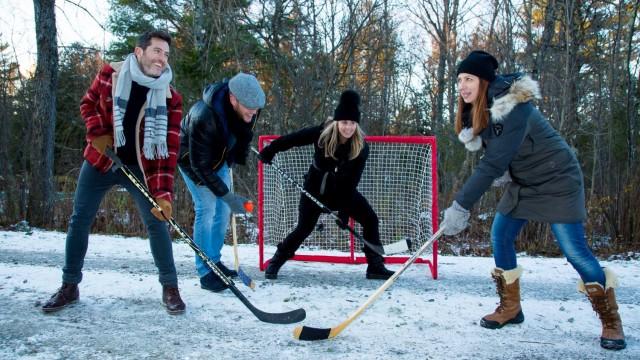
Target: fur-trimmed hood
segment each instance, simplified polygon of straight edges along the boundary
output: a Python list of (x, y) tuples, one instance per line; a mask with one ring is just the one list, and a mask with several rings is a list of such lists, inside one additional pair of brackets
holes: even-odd
[(488, 97), (493, 100), (490, 110), (492, 120), (496, 122), (501, 122), (513, 109), (518, 104), (541, 98), (538, 82), (534, 80), (529, 76), (522, 73), (514, 73), (516, 74), (500, 75), (490, 84), (488, 91)]
[[(489, 85), (488, 92), (488, 97), (490, 104), (491, 121), (495, 123), (501, 123), (506, 117), (518, 104), (541, 98), (538, 82), (534, 80), (529, 76), (522, 73), (515, 73), (513, 74), (500, 75)], [(482, 140), (480, 135), (475, 135), (471, 126), (463, 129), (458, 135), (458, 139), (465, 145), (466, 149), (472, 152), (479, 151), (482, 147)]]
[(585, 202), (584, 179), (577, 157), (568, 144), (531, 100), (539, 96), (538, 84), (527, 76), (516, 74), (496, 78), (490, 85), (487, 93), (490, 123), (474, 137), (466, 136), (461, 137), (463, 130), (458, 134), (461, 141), (465, 142), (465, 148), (471, 151), (484, 148), (484, 152), (474, 169), (472, 174), (455, 196), (455, 201), (467, 210), (471, 208), (493, 184), (498, 185), (511, 179), (505, 187), (496, 211), (513, 218), (552, 223), (581, 223), (587, 218)]

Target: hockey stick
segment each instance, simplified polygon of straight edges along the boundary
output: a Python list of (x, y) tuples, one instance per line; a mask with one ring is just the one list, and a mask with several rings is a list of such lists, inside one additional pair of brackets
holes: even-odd
[(304, 326), (299, 326), (294, 329), (293, 333), (295, 338), (299, 340), (310, 340), (308, 341), (330, 339), (335, 337), (347, 327), (352, 322), (388, 288), (392, 285), (395, 280), (431, 245), (434, 241), (440, 237), (445, 227), (441, 227), (436, 233), (417, 250), (415, 254), (404, 263), (402, 267), (398, 270), (380, 287), (369, 298), (369, 299), (344, 321), (334, 328), (316, 328)]
[(386, 254), (391, 255), (400, 253), (405, 252), (410, 250), (412, 242), (410, 238), (406, 237), (405, 239), (386, 245), (383, 246), (385, 253)]
[[(254, 281), (246, 274), (240, 266), (239, 262), (238, 253), (238, 247), (236, 227), (236, 216), (232, 212), (231, 216), (232, 238), (233, 242), (234, 264), (235, 269), (237, 273), (243, 284), (254, 290), (256, 285)], [(231, 187), (231, 191), (234, 191), (233, 186), (233, 172), (230, 168)]]
[[(288, 324), (298, 322), (304, 320), (306, 316), (306, 312), (302, 308), (283, 313), (270, 313), (262, 311), (254, 306), (238, 289), (232, 280), (228, 278), (202, 250), (198, 246), (193, 240), (175, 221), (173, 217), (169, 218), (164, 217), (178, 233), (184, 242), (192, 248), (195, 252), (214, 272), (229, 288), (234, 294), (260, 321), (277, 324)], [(136, 186), (152, 205), (153, 207), (157, 209), (164, 215), (161, 208), (151, 195), (146, 187), (131, 171), (127, 166), (123, 164), (117, 155), (110, 149), (110, 148), (106, 148), (106, 154), (113, 162), (112, 171), (116, 172), (118, 169)]]
[[(372, 244), (366, 240), (357, 232), (350, 226), (342, 221), (342, 219), (333, 212), (321, 202), (312, 195), (307, 191), (295, 180), (291, 177), (281, 168), (272, 161), (270, 165), (275, 169), (285, 178), (290, 182), (301, 192), (311, 200), (319, 207), (321, 208), (323, 212), (331, 215), (341, 228), (343, 228), (347, 230), (371, 249), (375, 252), (380, 255), (384, 255), (386, 250), (381, 246)], [(260, 160), (259, 151), (252, 146), (251, 149), (258, 157)]]
[(235, 214), (232, 214), (231, 224), (232, 228), (233, 251), (234, 253), (234, 263), (235, 269), (238, 274), (238, 277), (242, 280), (243, 284), (254, 290), (256, 285), (250, 276), (246, 274), (239, 264), (238, 255), (238, 247), (236, 229), (236, 223)]

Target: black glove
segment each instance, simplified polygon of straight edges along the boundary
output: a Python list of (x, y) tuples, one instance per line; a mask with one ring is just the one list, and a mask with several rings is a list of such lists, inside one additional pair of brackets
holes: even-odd
[(273, 159), (276, 154), (277, 153), (273, 151), (271, 146), (269, 145), (268, 145), (260, 151), (258, 157), (262, 162), (267, 164), (271, 164)]
[(348, 214), (341, 212), (337, 212), (337, 217), (339, 218), (335, 220), (336, 223), (338, 227), (344, 230), (348, 230), (349, 217)]

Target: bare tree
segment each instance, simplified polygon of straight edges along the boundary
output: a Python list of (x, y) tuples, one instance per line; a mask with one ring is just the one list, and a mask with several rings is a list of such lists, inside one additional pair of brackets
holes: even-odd
[(56, 113), (56, 95), (58, 59), (55, 16), (55, 0), (34, 0), (34, 8), (37, 44), (37, 62), (35, 76), (35, 95), (30, 144), (33, 148), (30, 159), (30, 167), (31, 171), (29, 199), (27, 218), (32, 225), (41, 226), (50, 225), (54, 196), (53, 169), (54, 140)]
[(637, 109), (638, 99), (634, 97), (634, 83), (632, 66), (632, 62), (637, 62), (633, 60), (634, 44), (635, 24), (638, 17), (638, 13), (640, 6), (640, 2), (635, 2), (632, 8), (631, 15), (629, 21), (629, 28), (626, 55), (626, 84), (627, 92), (626, 97), (627, 119), (627, 139), (628, 159), (627, 163), (628, 171), (630, 172), (636, 160), (637, 152), (634, 136), (637, 128), (637, 122), (638, 118)]
[(0, 193), (0, 199), (4, 204), (0, 213), (0, 223), (13, 223), (19, 219), (19, 192), (14, 171), (13, 162), (16, 154), (11, 152), (15, 147), (15, 142), (11, 140), (13, 139), (12, 129), (15, 125), (13, 103), (16, 91), (15, 80), (19, 75), (17, 64), (9, 60), (5, 53), (5, 51), (9, 46), (0, 42), (0, 145), (0, 170), (0, 187), (2, 190)]
[(415, 3), (415, 7), (411, 10), (418, 20), (418, 24), (430, 35), (435, 42), (433, 51), (437, 59), (437, 64), (435, 80), (435, 105), (431, 114), (432, 124), (442, 123), (444, 119), (444, 97), (447, 90), (447, 72), (455, 60), (451, 56), (451, 52), (456, 50), (455, 38), (459, 16), (459, 0), (453, 0), (436, 1), (432, 0), (420, 0)]

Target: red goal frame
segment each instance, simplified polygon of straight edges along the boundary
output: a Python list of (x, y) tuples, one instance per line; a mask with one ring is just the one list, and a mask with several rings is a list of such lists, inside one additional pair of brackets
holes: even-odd
[[(437, 148), (435, 136), (366, 136), (367, 143), (396, 143), (423, 144), (431, 146), (431, 212), (432, 234), (438, 230), (437, 159)], [(344, 235), (349, 237), (349, 253), (343, 256), (339, 255), (328, 255), (298, 252), (291, 260), (301, 261), (349, 264), (366, 264), (366, 257), (356, 253), (356, 239), (352, 234), (345, 231)], [(265, 241), (264, 236), (264, 166), (270, 166), (258, 161), (258, 223), (259, 267), (262, 272), (266, 269), (269, 259), (265, 259), (264, 248)], [(415, 263), (428, 265), (432, 278), (437, 280), (438, 272), (437, 268), (438, 260), (437, 252), (438, 246), (438, 241), (433, 241), (431, 257), (421, 257), (416, 259)], [(407, 261), (410, 256), (404, 255), (385, 256), (385, 264), (401, 264)], [(261, 151), (266, 143), (279, 137), (275, 135), (263, 135), (259, 137), (258, 147)], [(354, 226), (354, 219), (349, 219), (350, 226)], [(416, 249), (422, 244), (417, 244)], [(301, 192), (299, 196), (305, 196)]]

